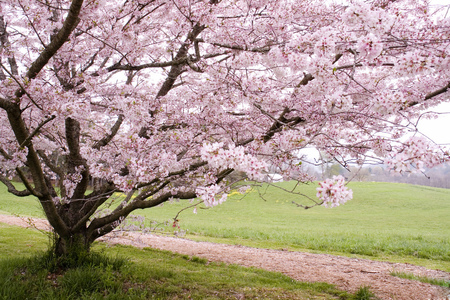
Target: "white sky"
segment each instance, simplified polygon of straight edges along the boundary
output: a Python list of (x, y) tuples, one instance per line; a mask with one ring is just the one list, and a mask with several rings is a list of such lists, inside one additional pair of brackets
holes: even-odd
[[(419, 128), (420, 132), (424, 134), (430, 138), (434, 141), (439, 144), (450, 144), (450, 104), (449, 102), (443, 103), (429, 110), (442, 113), (449, 113), (447, 114), (442, 114), (438, 119), (428, 120), (421, 120), (419, 124)], [(437, 5), (450, 5), (450, 0), (431, 0), (430, 3), (432, 6)], [(447, 18), (450, 18), (450, 10), (445, 12), (447, 13)], [(450, 99), (450, 95), (448, 95), (449, 101)], [(450, 94), (448, 91), (447, 94)]]
[(439, 144), (450, 144), (450, 104), (448, 101), (447, 103), (443, 103), (430, 110), (431, 111), (442, 113), (441, 114), (438, 119), (422, 119), (419, 123), (418, 130), (423, 134), (435, 142)]

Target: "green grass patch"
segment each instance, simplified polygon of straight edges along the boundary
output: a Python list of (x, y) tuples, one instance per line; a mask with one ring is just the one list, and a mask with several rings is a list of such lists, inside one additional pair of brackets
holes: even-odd
[[(50, 270), (46, 255), (40, 254), (37, 248), (28, 248), (28, 253), (14, 253), (17, 244), (8, 239), (16, 236), (18, 243), (23, 244), (31, 237), (45, 248), (47, 237), (38, 232), (12, 226), (1, 226), (0, 231), (0, 239), (9, 255), (0, 259), (0, 299), (173, 299), (323, 299), (355, 299), (354, 296), (342, 291), (327, 283), (306, 283), (298, 282), (284, 275), (259, 269), (209, 262), (205, 259), (156, 250), (150, 248), (140, 249), (128, 246), (117, 246), (111, 247), (97, 242), (92, 250), (96, 253), (93, 258), (78, 267), (66, 270)], [(126, 256), (126, 260), (120, 258)]]
[[(17, 197), (7, 192), (7, 188), (0, 182), (0, 214), (23, 216), (43, 218), (44, 214), (41, 206), (37, 199), (31, 196), (27, 197)], [(21, 191), (25, 187), (21, 184), (16, 184), (17, 188)]]
[[(185, 230), (188, 237), (194, 239), (267, 248), (296, 250), (335, 254), (410, 263), (450, 271), (450, 219), (448, 215), (450, 208), (450, 190), (404, 184), (388, 183), (356, 182), (348, 185), (353, 189), (354, 199), (346, 204), (333, 209), (321, 207), (305, 210), (294, 206), (291, 201), (302, 202), (301, 198), (273, 187), (260, 189), (265, 199), (255, 190), (243, 195), (233, 193), (226, 202), (212, 209), (199, 209), (195, 215), (190, 208), (179, 215), (180, 230)], [(37, 201), (30, 198), (17, 198), (7, 194), (5, 188), (0, 185), (0, 211), (42, 217)], [(182, 209), (190, 204), (185, 201), (145, 210), (133, 212), (146, 217), (147, 222), (154, 221), (159, 223), (168, 222)], [(314, 197), (316, 185), (301, 185), (301, 192)], [(292, 188), (292, 183), (284, 182), (279, 185), (284, 188)], [(115, 195), (117, 202), (121, 200), (122, 195)], [(173, 230), (171, 226), (166, 226), (165, 230)]]
[[(23, 257), (27, 257), (37, 252), (47, 250), (49, 247), (49, 237), (45, 234), (42, 233), (38, 234), (36, 230), (32, 229), (26, 229), (15, 226), (5, 225), (7, 224), (0, 223), (0, 232), (4, 232), (0, 236), (0, 248), (1, 258), (7, 258), (16, 256)], [(11, 247), (12, 244), (15, 247)]]
[[(437, 267), (450, 272), (450, 219), (448, 215), (450, 208), (450, 190), (403, 184), (363, 182), (349, 184), (354, 192), (354, 199), (346, 204), (333, 209), (322, 207), (305, 210), (292, 205), (292, 201), (300, 202), (299, 198), (275, 188), (265, 190), (264, 201), (255, 190), (245, 195), (233, 195), (223, 204), (212, 209), (198, 209), (198, 214), (193, 214), (191, 210), (184, 211), (179, 218), (179, 225), (186, 230), (189, 238), (204, 240), (211, 240), (233, 244), (238, 244), (268, 248), (297, 250), (348, 255), (358, 255), (375, 259), (399, 261)], [(149, 210), (137, 212), (152, 220), (164, 221), (174, 217), (179, 210), (187, 205), (181, 202)], [(302, 192), (312, 197), (315, 192), (315, 185), (302, 186)], [(288, 188), (292, 183), (280, 183), (284, 188)]]
[(443, 287), (448, 288), (450, 288), (450, 281), (442, 279), (437, 279), (424, 276), (417, 276), (413, 274), (409, 273), (401, 272), (394, 272), (396, 271), (389, 273), (393, 276), (395, 276), (401, 278), (419, 281), (424, 283), (428, 283), (434, 285)]
[(376, 300), (378, 299), (372, 291), (371, 291), (369, 286), (362, 286), (364, 287), (360, 287), (358, 291), (353, 295), (352, 300)]

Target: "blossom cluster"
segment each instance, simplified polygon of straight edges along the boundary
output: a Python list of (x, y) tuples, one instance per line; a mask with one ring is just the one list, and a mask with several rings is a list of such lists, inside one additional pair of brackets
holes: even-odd
[(333, 111), (337, 112), (338, 111), (345, 111), (351, 109), (352, 105), (352, 101), (351, 97), (346, 96), (339, 92), (335, 92), (325, 96), (321, 103), (321, 108), (324, 113)]
[(12, 153), (10, 159), (7, 159), (1, 155), (0, 156), (0, 172), (2, 172), (6, 174), (10, 171), (13, 170), (18, 167), (22, 167), (26, 161), (26, 157), (28, 153), (28, 148), (26, 147), (22, 147), (24, 148), (19, 149)]
[[(339, 3), (328, 1), (257, 0), (189, 1), (184, 0), (124, 1), (119, 6), (115, 0), (84, 1), (0, 0), (0, 34), (3, 38), (0, 50), (0, 59), (4, 64), (0, 73), (0, 170), (2, 182), (23, 170), (26, 178), (33, 178), (38, 193), (47, 195), (45, 181), (49, 186), (56, 209), (46, 210), (47, 216), (59, 212), (62, 220), (87, 217), (74, 215), (77, 205), (63, 210), (57, 207), (81, 195), (87, 195), (76, 202), (103, 201), (114, 191), (128, 192), (137, 196), (123, 202), (117, 210), (127, 216), (132, 209), (147, 207), (160, 202), (200, 197), (208, 207), (220, 204), (227, 199), (227, 182), (218, 180), (234, 169), (237, 181), (246, 176), (255, 181), (275, 181), (280, 175), (284, 180), (311, 181), (309, 166), (324, 165), (329, 158), (344, 164), (353, 163), (364, 164), (364, 159), (388, 157), (386, 162), (392, 170), (403, 173), (434, 166), (448, 160), (448, 150), (418, 137), (405, 141), (421, 112), (448, 99), (448, 79), (450, 75), (450, 58), (449, 19), (432, 13), (426, 2), (417, 0), (377, 1), (356, 0)], [(331, 208), (352, 199), (352, 191), (346, 188), (342, 175), (320, 182), (317, 192), (318, 203)], [(302, 157), (301, 150), (312, 147), (320, 152), (321, 159)], [(67, 161), (71, 156), (85, 166), (74, 171)], [(79, 3), (80, 12), (71, 20), (70, 2)], [(90, 194), (83, 183), (89, 179), (94, 185)], [(53, 54), (45, 59), (47, 48), (41, 45), (48, 45)]]
[(420, 171), (424, 171), (424, 167), (431, 168), (449, 160), (449, 155), (436, 145), (431, 143), (425, 137), (413, 137), (403, 144), (401, 148), (395, 150), (391, 155), (391, 156), (385, 159), (385, 163), (392, 171), (399, 173), (406, 173)]
[(338, 176), (334, 176), (323, 181), (319, 183), (319, 187), (315, 190), (317, 190), (316, 196), (322, 201), (324, 206), (329, 207), (335, 207), (345, 203), (353, 198), (353, 194), (351, 189), (348, 189), (345, 185), (345, 180), (343, 176), (339, 175)]
[(211, 186), (202, 187), (198, 187), (196, 188), (196, 192), (197, 196), (201, 198), (203, 200), (206, 207), (213, 207), (218, 205), (222, 203), (227, 200), (227, 195), (226, 193), (222, 193), (223, 194), (219, 197), (220, 196), (216, 196), (221, 193), (222, 190), (220, 186), (218, 185), (209, 185)]
[(375, 58), (380, 55), (383, 49), (383, 45), (382, 44), (375, 35), (371, 34), (368, 34), (359, 38), (356, 46), (361, 55), (364, 56), (369, 60), (371, 60)]
[(373, 105), (372, 109), (376, 112), (382, 115), (386, 115), (393, 114), (397, 111), (404, 105), (405, 100), (404, 93), (398, 92), (382, 91), (384, 92), (377, 92), (374, 97), (372, 101)]
[(84, 166), (77, 166), (74, 173), (67, 174), (65, 179), (63, 180), (63, 184), (66, 190), (66, 197), (71, 198), (74, 192), (77, 185), (82, 179), (81, 173), (84, 169)]
[(224, 149), (224, 143), (204, 143), (201, 149), (201, 158), (209, 163), (213, 168), (224, 169), (232, 169), (245, 172), (250, 179), (263, 180), (267, 171), (267, 163), (249, 154), (245, 154), (245, 147), (237, 147), (232, 144), (228, 145), (227, 149)]

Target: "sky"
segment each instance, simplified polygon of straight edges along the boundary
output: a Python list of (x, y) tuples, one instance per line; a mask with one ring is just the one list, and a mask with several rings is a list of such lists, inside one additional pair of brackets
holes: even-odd
[(421, 120), (418, 127), (419, 131), (426, 136), (431, 139), (435, 142), (439, 144), (448, 144), (450, 147), (450, 104), (449, 102), (443, 103), (429, 110), (441, 113), (438, 119), (425, 120)]
[[(442, 113), (438, 119), (428, 120), (421, 120), (419, 124), (419, 131), (434, 141), (439, 144), (446, 144), (450, 145), (450, 92), (446, 92), (449, 94), (449, 102), (441, 104), (429, 110), (437, 112)], [(437, 5), (450, 5), (450, 0), (431, 0), (430, 3), (432, 6)], [(447, 13), (447, 18), (450, 18), (450, 9)]]

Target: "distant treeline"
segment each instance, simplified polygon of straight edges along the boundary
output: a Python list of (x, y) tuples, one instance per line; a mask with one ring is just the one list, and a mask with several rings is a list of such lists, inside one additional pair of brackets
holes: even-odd
[(443, 188), (450, 188), (450, 164), (445, 164), (431, 169), (427, 169), (422, 172), (402, 174), (395, 174), (391, 172), (384, 166), (376, 165), (378, 166), (365, 166), (361, 168), (352, 167), (348, 170), (338, 164), (328, 164), (322, 171), (315, 170), (317, 178), (324, 178), (339, 174), (345, 176), (348, 180), (357, 181), (395, 182), (401, 183), (405, 183)]

